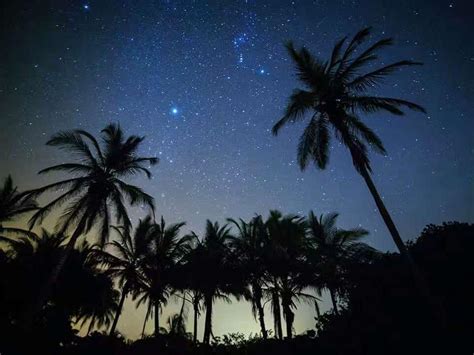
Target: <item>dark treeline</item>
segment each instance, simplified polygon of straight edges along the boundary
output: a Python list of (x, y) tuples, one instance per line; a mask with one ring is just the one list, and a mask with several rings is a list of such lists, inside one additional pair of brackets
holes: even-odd
[[(291, 96), (284, 115), (272, 128), (275, 135), (285, 125), (310, 117), (298, 146), (298, 161), (302, 170), (312, 163), (319, 169), (327, 168), (331, 138), (338, 140), (350, 153), (354, 167), (366, 183), (399, 253), (381, 253), (362, 242), (368, 231), (361, 228), (342, 229), (337, 226), (338, 213), (295, 215), (273, 210), (267, 215), (256, 215), (250, 220), (207, 221), (202, 235), (182, 232), (184, 222), (167, 223), (156, 215), (154, 199), (141, 188), (126, 182), (133, 175), (152, 176), (150, 168), (158, 163), (158, 158), (141, 156), (138, 151), (145, 137), (126, 136), (118, 124), (110, 124), (104, 128), (99, 139), (85, 130), (62, 131), (52, 136), (46, 144), (67, 151), (70, 161), (42, 169), (39, 174), (62, 173), (66, 178), (32, 190), (18, 191), (10, 177), (5, 179), (0, 191), (0, 353), (5, 354), (150, 354), (154, 353), (173, 354), (210, 353), (223, 354), (396, 354), (473, 353), (473, 291), (467, 286), (472, 283), (474, 269), (469, 261), (473, 243), (474, 225), (454, 222), (438, 226), (428, 225), (416, 241), (404, 243), (372, 179), (369, 149), (386, 154), (382, 141), (357, 115), (379, 112), (401, 115), (408, 109), (425, 112), (419, 105), (405, 100), (370, 95), (366, 92), (399, 68), (421, 64), (404, 60), (362, 73), (361, 69), (377, 59), (377, 51), (392, 44), (392, 39), (382, 39), (364, 49), (359, 46), (370, 36), (370, 29), (363, 29), (350, 39), (338, 41), (327, 62), (316, 58), (305, 48), (297, 49), (289, 42), (287, 48), (304, 89), (296, 89)], [(248, 339), (237, 333), (217, 338), (213, 332), (213, 306), (218, 300), (230, 302), (234, 299), (248, 302), (261, 334)], [(141, 339), (131, 343), (118, 333), (124, 303), (127, 296), (138, 306), (146, 306)], [(314, 307), (315, 325), (304, 334), (294, 335), (295, 311), (303, 301)], [(133, 226), (128, 212), (133, 205), (148, 208), (149, 213)], [(172, 299), (180, 301), (180, 312), (162, 320), (162, 310)], [(332, 310), (323, 314), (319, 307), (323, 291), (330, 295)], [(53, 230), (40, 229), (46, 218), (57, 220)], [(204, 320), (203, 338), (198, 340), (198, 321), (201, 316)], [(19, 217), (29, 217), (29, 227), (18, 228)], [(153, 321), (153, 335), (144, 334), (147, 321)], [(88, 335), (78, 336), (77, 327), (83, 327)], [(265, 324), (266, 313), (272, 316), (273, 324)], [(41, 205), (37, 202), (41, 197), (47, 201)], [(188, 319), (193, 329), (187, 329)]]

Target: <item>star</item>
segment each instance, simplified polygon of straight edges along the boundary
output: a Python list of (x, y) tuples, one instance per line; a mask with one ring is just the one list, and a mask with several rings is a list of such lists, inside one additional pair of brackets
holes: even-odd
[(85, 10), (89, 10), (90, 8), (90, 6), (88, 4), (84, 4), (83, 7)]
[(176, 115), (177, 115), (179, 111), (178, 112), (178, 108), (174, 107), (172, 107), (171, 110), (171, 114)]

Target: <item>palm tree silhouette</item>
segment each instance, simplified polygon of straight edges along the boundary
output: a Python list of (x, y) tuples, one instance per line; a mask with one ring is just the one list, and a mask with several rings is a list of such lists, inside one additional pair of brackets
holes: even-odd
[[(238, 297), (238, 293), (232, 279), (229, 264), (230, 249), (229, 245), (231, 238), (230, 228), (226, 225), (220, 226), (217, 222), (213, 223), (207, 219), (205, 233), (203, 239), (199, 242), (199, 246), (194, 250), (192, 259), (195, 272), (196, 282), (200, 285), (200, 289), (203, 296), (204, 306), (206, 310), (205, 319), (203, 341), (204, 344), (209, 344), (212, 333), (212, 326), (213, 304), (216, 299), (229, 300), (226, 294), (231, 292)], [(196, 234), (192, 233), (195, 239), (199, 239)]]
[(362, 249), (372, 249), (367, 245), (359, 241), (368, 235), (368, 231), (360, 228), (356, 228), (348, 230), (338, 229), (336, 225), (338, 214), (332, 213), (318, 217), (311, 211), (307, 219), (308, 227), (308, 237), (313, 249), (308, 254), (314, 270), (318, 270), (318, 284), (327, 288), (330, 294), (334, 312), (338, 315), (337, 298), (337, 290), (340, 288), (344, 265), (346, 260)]
[(405, 59), (362, 74), (361, 71), (366, 65), (371, 64), (378, 58), (376, 54), (381, 49), (393, 44), (393, 40), (389, 38), (381, 39), (362, 51), (359, 47), (370, 35), (370, 28), (365, 28), (357, 33), (349, 42), (345, 48), (346, 38), (341, 39), (335, 46), (329, 59), (325, 61), (315, 58), (304, 46), (298, 51), (290, 41), (286, 47), (295, 65), (298, 78), (306, 87), (306, 89), (296, 89), (290, 97), (284, 116), (273, 126), (272, 131), (276, 136), (281, 128), (290, 123), (299, 122), (309, 117), (309, 122), (300, 138), (297, 153), (299, 165), (303, 171), (311, 161), (320, 169), (325, 169), (328, 163), (331, 133), (331, 128), (337, 140), (347, 147), (351, 155), (354, 167), (364, 179), (374, 199), (380, 213), (398, 249), (411, 269), (416, 283), (420, 291), (439, 312), (440, 311), (430, 294), (425, 280), (416, 266), (371, 178), (372, 171), (369, 156), (369, 148), (384, 155), (386, 152), (381, 140), (359, 117), (360, 113), (367, 114), (379, 112), (385, 112), (396, 115), (404, 115), (403, 109), (409, 109), (425, 113), (424, 108), (412, 102), (395, 98), (373, 96), (366, 93), (369, 89), (382, 83), (385, 78), (402, 67), (422, 64)]
[(146, 250), (146, 246), (147, 236), (151, 229), (152, 224), (151, 217), (148, 216), (144, 219), (139, 221), (132, 236), (130, 230), (123, 227), (110, 226), (116, 231), (119, 236), (119, 240), (115, 240), (104, 245), (111, 250), (99, 248), (94, 249), (93, 254), (96, 262), (107, 266), (107, 273), (112, 277), (118, 279), (118, 284), (121, 289), (120, 300), (118, 304), (113, 322), (108, 335), (114, 335), (123, 307), (127, 295), (131, 293), (135, 296), (139, 291), (141, 276), (141, 269)]
[(258, 319), (263, 339), (267, 339), (267, 332), (264, 319), (263, 292), (263, 288), (265, 273), (264, 255), (267, 244), (267, 240), (265, 231), (265, 227), (261, 216), (256, 216), (248, 223), (241, 219), (237, 221), (233, 219), (228, 219), (229, 222), (236, 226), (238, 233), (236, 237), (232, 238), (232, 246), (237, 255), (240, 259), (243, 272), (248, 275), (251, 292), (252, 313), (255, 319)]
[(79, 326), (83, 327), (89, 320), (89, 327), (88, 325), (87, 336), (95, 328), (109, 327), (114, 317), (118, 304), (118, 298), (119, 292), (113, 288), (113, 282), (106, 273), (98, 273), (86, 287), (95, 289), (94, 295), (98, 295), (99, 296), (84, 302), (81, 308), (80, 314), (77, 318), (77, 322), (81, 322)]
[(187, 301), (192, 304), (193, 310), (193, 342), (197, 344), (198, 319), (201, 314), (203, 295), (203, 289), (199, 274), (200, 276), (199, 269), (201, 260), (201, 256), (204, 255), (204, 245), (194, 232), (189, 234), (190, 242), (189, 249), (183, 259), (184, 261), (179, 270), (176, 285), (180, 290)]
[(292, 338), (293, 329), (295, 300), (302, 299), (313, 299), (314, 297), (304, 292), (305, 288), (311, 286), (306, 277), (306, 270), (305, 257), (307, 248), (306, 233), (306, 224), (304, 218), (294, 215), (289, 215), (283, 216), (281, 212), (273, 210), (265, 223), (266, 231), (268, 234), (268, 244), (265, 264), (270, 275), (268, 283), (270, 286), (267, 292), (269, 296), (274, 314), (275, 330), (276, 336), (281, 339), (283, 338), (280, 313), (282, 310), (286, 325), (287, 338)]
[(140, 291), (141, 295), (138, 301), (138, 306), (146, 301), (149, 309), (154, 308), (154, 316), (155, 336), (158, 336), (160, 331), (159, 318), (161, 308), (166, 305), (169, 297), (175, 292), (174, 283), (178, 273), (179, 266), (189, 249), (190, 236), (179, 237), (180, 230), (186, 223), (178, 223), (167, 226), (162, 216), (160, 223), (153, 223), (148, 225), (148, 232), (144, 234), (146, 245), (143, 258), (141, 261), (141, 271), (142, 275), (140, 283)]
[(151, 175), (145, 164), (153, 165), (159, 162), (157, 158), (141, 157), (136, 154), (145, 137), (133, 136), (125, 137), (119, 125), (111, 124), (102, 129), (103, 146), (101, 147), (93, 135), (83, 130), (77, 130), (60, 132), (52, 136), (47, 145), (59, 147), (77, 157), (77, 162), (60, 164), (41, 170), (40, 174), (52, 172), (66, 172), (76, 175), (71, 178), (50, 184), (28, 192), (29, 198), (34, 198), (49, 192), (61, 191), (60, 196), (55, 198), (36, 212), (30, 220), (30, 228), (40, 222), (54, 210), (65, 204), (58, 222), (58, 229), (63, 232), (73, 229), (72, 235), (60, 260), (40, 294), (38, 298), (38, 303), (32, 313), (33, 318), (45, 302), (49, 294), (51, 287), (56, 281), (65, 263), (79, 236), (86, 234), (95, 226), (99, 226), (99, 244), (103, 245), (107, 240), (109, 235), (109, 226), (113, 218), (120, 225), (130, 229), (131, 223), (124, 203), (125, 199), (132, 205), (145, 205), (154, 211), (154, 201), (152, 197), (136, 186), (125, 183), (122, 179), (138, 173), (144, 173), (150, 179)]
[(2, 186), (0, 188), (0, 240), (8, 239), (8, 235), (17, 235), (34, 237), (35, 235), (30, 231), (19, 228), (9, 227), (2, 226), (4, 222), (10, 222), (26, 213), (33, 211), (37, 209), (37, 204), (34, 198), (18, 191), (17, 187), (14, 186), (12, 178), (9, 174), (5, 179)]

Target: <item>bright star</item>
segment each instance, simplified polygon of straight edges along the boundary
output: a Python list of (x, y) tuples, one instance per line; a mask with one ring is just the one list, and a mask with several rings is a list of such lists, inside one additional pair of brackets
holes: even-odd
[(89, 10), (89, 6), (90, 5), (86, 4), (84, 6), (83, 4), (83, 8), (86, 10)]
[(175, 107), (174, 107), (171, 109), (171, 113), (174, 115), (178, 114), (178, 109)]

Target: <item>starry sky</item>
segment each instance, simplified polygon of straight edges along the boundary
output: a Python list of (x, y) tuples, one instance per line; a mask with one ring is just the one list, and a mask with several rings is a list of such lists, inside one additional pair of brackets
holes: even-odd
[[(151, 182), (141, 178), (133, 180), (156, 198), (157, 211), (170, 222), (187, 221), (186, 231), (202, 232), (206, 218), (223, 222), (228, 217), (250, 218), (254, 213), (267, 214), (269, 209), (305, 214), (312, 209), (317, 213), (340, 211), (340, 227), (362, 226), (372, 232), (367, 242), (382, 250), (393, 250), (394, 246), (363, 181), (353, 169), (347, 150), (333, 143), (329, 168), (323, 173), (312, 168), (300, 173), (295, 160), (297, 141), (303, 126), (287, 127), (277, 138), (271, 135), (272, 124), (281, 116), (287, 97), (298, 84), (283, 45), (288, 39), (305, 45), (317, 56), (327, 57), (337, 39), (369, 25), (374, 27), (372, 39), (388, 36), (395, 37), (396, 45), (380, 57), (382, 63), (404, 59), (423, 61), (425, 65), (396, 73), (375, 94), (404, 98), (425, 106), (429, 114), (409, 113), (404, 118), (373, 114), (365, 120), (382, 137), (388, 152), (388, 156), (373, 156), (374, 179), (404, 239), (415, 238), (426, 224), (451, 220), (474, 221), (474, 128), (472, 99), (474, 95), (474, 45), (471, 1), (427, 0), (328, 0), (308, 1), (256, 0), (214, 1), (86, 0), (40, 1), (12, 1), (2, 5), (0, 43), (0, 178), (11, 173), (21, 189), (31, 188), (52, 181), (53, 177), (38, 177), (35, 172), (47, 166), (66, 161), (67, 157), (44, 144), (51, 134), (63, 129), (82, 128), (96, 134), (109, 122), (119, 122), (127, 133), (147, 136), (142, 153), (161, 158)], [(214, 323), (215, 335), (237, 330), (246, 333), (259, 331), (257, 324), (251, 317), (249, 304), (217, 305)], [(118, 328), (132, 339), (140, 334), (144, 312), (129, 303)], [(314, 327), (312, 308), (302, 305), (296, 315), (296, 332)], [(135, 220), (143, 215), (144, 211), (132, 210)]]

